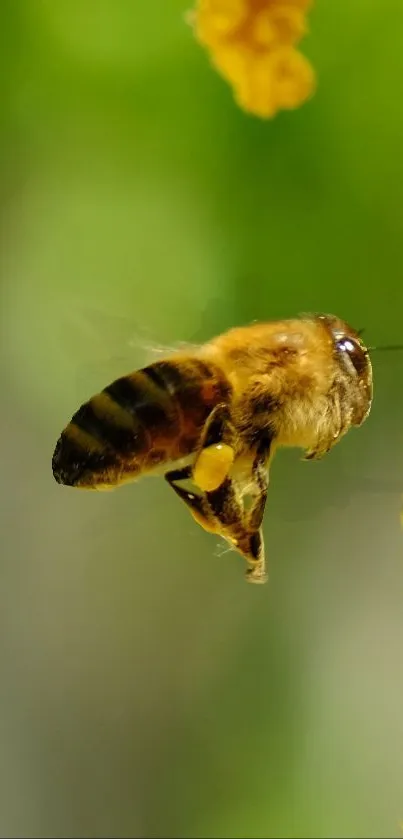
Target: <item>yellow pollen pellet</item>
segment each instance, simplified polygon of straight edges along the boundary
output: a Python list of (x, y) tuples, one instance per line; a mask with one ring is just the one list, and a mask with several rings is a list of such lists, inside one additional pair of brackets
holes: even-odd
[(196, 485), (202, 490), (206, 492), (211, 492), (218, 488), (223, 482), (227, 476), (234, 460), (234, 451), (232, 447), (226, 444), (221, 443), (210, 446), (202, 450), (197, 458), (193, 472), (193, 479)]

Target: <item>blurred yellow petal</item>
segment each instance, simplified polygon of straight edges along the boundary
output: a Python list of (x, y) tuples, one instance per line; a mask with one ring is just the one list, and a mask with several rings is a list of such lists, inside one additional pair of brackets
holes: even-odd
[(254, 56), (252, 60), (248, 63), (247, 71), (243, 75), (235, 86), (235, 99), (242, 108), (262, 118), (268, 118), (274, 116), (277, 111), (277, 105), (273, 90), (273, 80), (271, 73), (270, 56), (265, 55), (261, 56)]
[(243, 109), (262, 118), (272, 117), (281, 109), (296, 108), (311, 96), (315, 88), (315, 74), (310, 64), (294, 47), (308, 31), (306, 13), (311, 5), (311, 0), (199, 0), (194, 11), (193, 22), (195, 37), (209, 52), (211, 63), (232, 86), (236, 100)]
[(291, 109), (299, 106), (311, 96), (315, 88), (315, 75), (312, 67), (306, 58), (292, 47), (290, 50), (279, 50), (271, 56), (271, 73), (273, 80), (273, 86), (278, 108)]
[(227, 46), (218, 51), (212, 57), (212, 61), (217, 70), (223, 75), (230, 84), (236, 88), (241, 84), (241, 82), (248, 74), (247, 70), (248, 64), (254, 57), (249, 55), (245, 51), (241, 52), (234, 46)]
[(257, 44), (269, 46), (281, 44), (283, 45), (287, 44), (291, 45), (297, 43), (307, 32), (307, 25), (306, 18), (303, 11), (288, 4), (283, 4), (260, 11), (253, 22), (253, 34)]
[(233, 86), (236, 100), (243, 109), (262, 118), (271, 118), (281, 109), (291, 109), (300, 105), (313, 93), (315, 86), (315, 76), (312, 68), (308, 61), (293, 48), (279, 50), (270, 54), (259, 56), (252, 54), (243, 62), (237, 62), (234, 55), (226, 68), (222, 66), (223, 73)]
[(267, 9), (260, 12), (253, 21), (252, 28), (252, 33), (256, 46), (269, 47), (276, 43), (278, 36), (278, 30), (276, 26), (271, 13)]
[(207, 44), (220, 38), (231, 35), (243, 22), (248, 15), (247, 3), (243, 0), (200, 0), (196, 10), (197, 28), (198, 37)]

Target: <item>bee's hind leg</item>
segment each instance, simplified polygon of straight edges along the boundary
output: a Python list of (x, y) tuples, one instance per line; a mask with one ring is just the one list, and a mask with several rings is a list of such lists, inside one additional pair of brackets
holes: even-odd
[(192, 467), (188, 466), (181, 469), (171, 471), (165, 474), (165, 479), (175, 492), (185, 503), (196, 522), (205, 530), (212, 533), (216, 532), (216, 525), (209, 506), (206, 501), (205, 495), (200, 495), (177, 485), (178, 481), (192, 480)]
[(252, 530), (250, 524), (250, 511), (246, 514), (241, 500), (235, 489), (235, 483), (228, 477), (217, 490), (206, 493), (206, 499), (212, 514), (217, 522), (217, 532), (242, 555), (248, 566), (246, 577), (249, 582), (260, 583), (265, 583), (268, 578), (266, 568), (263, 536), (260, 526)]
[(193, 481), (202, 491), (210, 492), (219, 488), (226, 479), (233, 464), (235, 455), (235, 436), (230, 417), (229, 407), (224, 403), (220, 403), (211, 412), (205, 423), (200, 440), (193, 467)]
[(258, 496), (255, 503), (246, 515), (241, 499), (235, 488), (235, 484), (230, 478), (226, 477), (220, 487), (214, 491), (198, 494), (177, 485), (180, 481), (192, 480), (192, 467), (188, 466), (182, 469), (173, 470), (165, 474), (165, 478), (175, 492), (185, 503), (196, 522), (207, 532), (215, 533), (225, 539), (230, 545), (242, 555), (248, 566), (246, 577), (249, 582), (260, 583), (266, 582), (268, 578), (266, 570), (263, 537), (260, 525), (256, 529), (251, 529), (259, 517), (263, 517), (264, 502)]
[(263, 537), (262, 528), (248, 535), (247, 551), (244, 555), (248, 565), (245, 575), (247, 581), (253, 583), (262, 584), (268, 582), (268, 574), (266, 565), (264, 541)]
[(244, 512), (245, 524), (244, 528), (245, 534), (244, 556), (249, 566), (246, 572), (246, 577), (249, 582), (261, 583), (267, 581), (268, 577), (266, 566), (264, 543), (262, 528), (262, 522), (267, 498), (269, 481), (268, 474), (268, 463), (270, 455), (271, 438), (263, 437), (257, 449), (252, 468), (252, 503), (248, 511)]
[(261, 527), (267, 498), (269, 481), (268, 472), (268, 463), (270, 455), (270, 450), (271, 440), (268, 438), (263, 438), (257, 449), (252, 468), (252, 473), (253, 489), (252, 491), (253, 501), (248, 514), (248, 528), (253, 531), (257, 530)]

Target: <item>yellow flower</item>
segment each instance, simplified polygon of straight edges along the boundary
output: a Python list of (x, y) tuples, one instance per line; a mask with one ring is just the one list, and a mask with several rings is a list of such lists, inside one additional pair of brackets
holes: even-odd
[(232, 86), (236, 100), (242, 108), (262, 118), (272, 117), (281, 109), (291, 109), (300, 105), (311, 96), (315, 88), (315, 74), (309, 62), (295, 49), (296, 45), (308, 31), (306, 15), (312, 0), (198, 0), (192, 19), (195, 35), (199, 42), (208, 50), (212, 64)]

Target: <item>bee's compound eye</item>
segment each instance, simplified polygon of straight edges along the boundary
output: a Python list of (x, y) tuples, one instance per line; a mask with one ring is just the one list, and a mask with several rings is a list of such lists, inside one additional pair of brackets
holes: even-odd
[(368, 360), (366, 351), (359, 342), (352, 338), (348, 337), (344, 337), (337, 341), (336, 345), (338, 352), (347, 354), (358, 376), (363, 376), (368, 368)]

